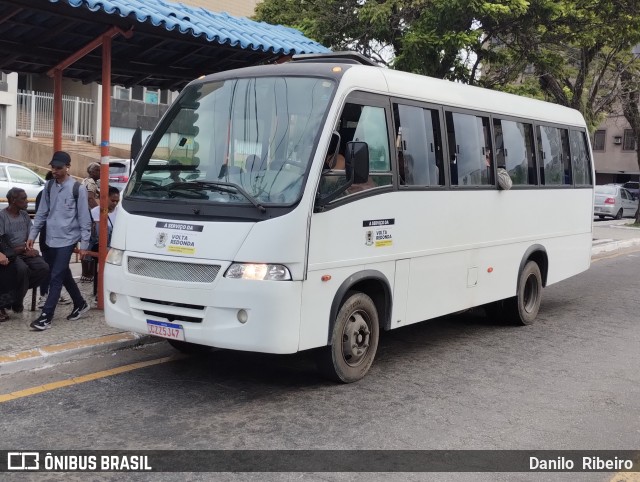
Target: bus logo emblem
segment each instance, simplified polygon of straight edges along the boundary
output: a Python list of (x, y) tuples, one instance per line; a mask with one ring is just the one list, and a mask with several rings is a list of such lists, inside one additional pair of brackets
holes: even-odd
[(365, 243), (367, 246), (371, 246), (374, 244), (373, 239), (373, 232), (372, 230), (368, 230), (367, 232), (366, 230), (366, 238)]
[(159, 248), (163, 248), (165, 247), (167, 243), (168, 237), (167, 233), (161, 232), (157, 234), (156, 238), (155, 247)]

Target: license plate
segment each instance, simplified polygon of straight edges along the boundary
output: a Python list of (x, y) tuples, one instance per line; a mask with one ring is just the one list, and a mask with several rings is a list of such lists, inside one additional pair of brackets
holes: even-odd
[(149, 334), (166, 338), (178, 340), (185, 341), (184, 332), (182, 325), (166, 322), (157, 321), (148, 319), (147, 322), (148, 332)]

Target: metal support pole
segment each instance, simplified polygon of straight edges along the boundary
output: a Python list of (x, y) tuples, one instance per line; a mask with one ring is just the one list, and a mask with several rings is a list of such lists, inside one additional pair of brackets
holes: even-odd
[(34, 136), (36, 117), (36, 95), (35, 91), (31, 91), (31, 95), (30, 100), (31, 98), (30, 111), (30, 137), (32, 140)]
[(62, 90), (62, 70), (58, 69), (54, 73), (54, 114), (53, 147), (54, 152), (62, 150), (62, 133), (63, 113)]
[(100, 142), (101, 156), (100, 197), (99, 247), (98, 292), (98, 309), (104, 309), (104, 269), (107, 251), (107, 240), (108, 198), (109, 177), (110, 111), (111, 77), (111, 53), (112, 37), (106, 33), (102, 39), (102, 110), (101, 143)]

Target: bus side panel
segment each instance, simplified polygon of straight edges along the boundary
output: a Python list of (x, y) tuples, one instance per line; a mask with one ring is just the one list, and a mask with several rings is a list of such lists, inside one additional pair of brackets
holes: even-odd
[[(365, 265), (355, 265), (344, 268), (325, 269), (309, 271), (307, 280), (303, 283), (302, 294), (302, 307), (300, 331), (300, 350), (308, 349), (327, 345), (329, 332), (330, 314), (332, 304), (340, 287), (345, 283), (350, 284), (350, 277), (362, 271), (369, 270), (378, 272), (385, 277), (391, 284), (390, 289), (393, 290), (395, 262), (372, 263)], [(329, 273), (332, 278), (328, 281), (322, 281), (321, 277)], [(379, 320), (384, 327), (384, 319)]]

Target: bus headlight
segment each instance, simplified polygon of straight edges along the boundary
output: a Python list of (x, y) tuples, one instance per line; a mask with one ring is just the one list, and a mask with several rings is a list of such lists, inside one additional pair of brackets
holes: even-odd
[(237, 279), (265, 280), (276, 281), (292, 280), (289, 269), (283, 265), (273, 264), (262, 264), (240, 263), (232, 263), (224, 275), (226, 278)]
[(124, 252), (125, 251), (113, 248), (110, 248), (107, 255), (106, 259), (106, 263), (107, 263), (115, 265), (120, 266), (122, 263)]

